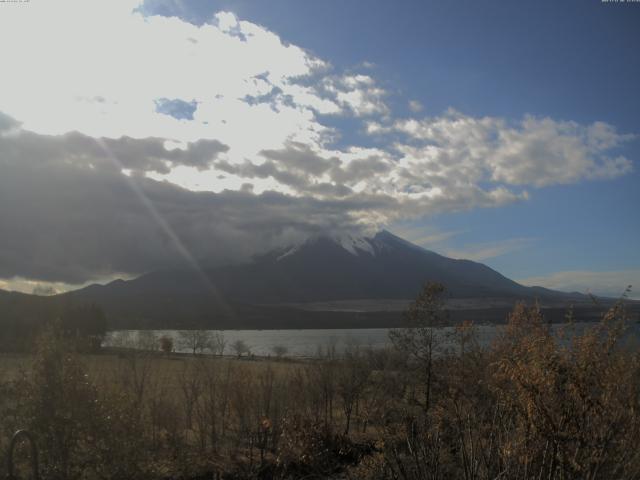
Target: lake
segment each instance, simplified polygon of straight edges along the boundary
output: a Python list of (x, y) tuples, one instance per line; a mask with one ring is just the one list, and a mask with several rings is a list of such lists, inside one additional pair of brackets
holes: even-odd
[[(362, 347), (383, 348), (390, 345), (389, 334), (390, 328), (374, 328), (372, 329), (337, 329), (263, 330), (217, 330), (213, 332), (223, 333), (227, 346), (224, 354), (233, 355), (231, 344), (237, 340), (242, 340), (250, 349), (252, 354), (259, 356), (266, 356), (273, 355), (273, 346), (284, 346), (287, 350), (287, 356), (296, 357), (312, 357), (317, 355), (319, 348), (335, 347), (337, 353), (342, 353), (349, 345), (357, 345)], [(140, 331), (135, 330), (110, 331), (105, 340), (104, 346), (117, 346), (122, 343), (122, 338), (127, 338), (130, 346), (135, 346)], [(475, 327), (480, 344), (488, 345), (504, 325), (480, 325)], [(158, 337), (165, 335), (173, 339), (176, 352), (189, 353), (190, 349), (180, 346), (178, 330), (150, 330)], [(453, 333), (453, 327), (444, 327), (438, 330), (444, 339), (444, 344), (451, 343), (446, 340), (448, 334)], [(633, 324), (629, 331), (630, 337), (640, 338), (640, 330), (637, 324)], [(581, 331), (593, 323), (575, 323), (576, 330)], [(556, 331), (564, 324), (555, 324), (551, 327)]]

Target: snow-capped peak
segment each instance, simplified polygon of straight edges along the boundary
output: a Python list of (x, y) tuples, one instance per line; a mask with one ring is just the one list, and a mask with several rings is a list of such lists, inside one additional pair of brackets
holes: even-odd
[(375, 256), (376, 251), (369, 238), (363, 237), (358, 237), (347, 234), (335, 237), (334, 236), (334, 241), (339, 244), (343, 248), (353, 255), (358, 256), (361, 252), (365, 252)]
[(291, 245), (282, 251), (274, 260), (278, 262), (297, 253), (307, 245), (311, 244), (321, 238), (328, 240), (350, 253), (351, 255), (358, 256), (362, 254), (376, 255), (376, 244), (375, 239), (362, 236), (357, 236), (350, 234), (336, 234), (310, 238), (303, 242)]

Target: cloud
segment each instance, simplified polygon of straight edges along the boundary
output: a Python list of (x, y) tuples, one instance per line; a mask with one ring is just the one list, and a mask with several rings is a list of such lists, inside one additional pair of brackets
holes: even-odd
[(449, 248), (444, 250), (443, 253), (448, 256), (454, 258), (478, 261), (483, 261), (504, 255), (508, 253), (530, 247), (536, 241), (532, 238), (515, 238), (499, 241), (483, 243), (478, 243), (461, 248)]
[(458, 247), (453, 247), (451, 239), (467, 232), (460, 230), (441, 230), (436, 227), (428, 225), (412, 226), (404, 226), (400, 225), (392, 228), (396, 234), (415, 244), (452, 258), (465, 259), (476, 261), (483, 261), (513, 252), (531, 247), (535, 242), (536, 238), (513, 238), (488, 242), (468, 244)]
[(36, 158), (48, 163), (64, 162), (77, 164), (85, 168), (108, 167), (143, 172), (169, 173), (173, 167), (181, 165), (194, 167), (201, 170), (209, 167), (220, 154), (228, 151), (229, 147), (216, 140), (201, 139), (194, 142), (189, 142), (182, 148), (168, 148), (171, 142), (165, 139), (155, 138), (135, 139), (127, 136), (115, 139), (105, 138), (93, 138), (77, 132), (73, 132), (56, 136), (40, 135), (21, 129), (15, 128), (11, 133), (0, 136), (0, 164), (13, 164), (27, 159)]
[[(215, 140), (228, 147), (225, 157), (229, 164), (262, 163), (260, 152), (281, 150), (291, 143), (303, 144), (318, 152), (335, 138), (336, 132), (322, 121), (322, 115), (371, 117), (389, 110), (384, 101), (386, 93), (370, 75), (337, 71), (326, 61), (298, 46), (283, 41), (278, 35), (259, 25), (243, 20), (228, 12), (218, 12), (209, 23), (194, 25), (177, 17), (145, 16), (136, 1), (103, 2), (92, 0), (62, 0), (55, 5), (40, 1), (0, 17), (0, 40), (20, 46), (3, 56), (3, 87), (0, 91), (0, 110), (21, 122), (26, 130), (45, 135), (58, 135), (74, 132), (96, 138), (170, 139), (183, 146), (203, 140)], [(186, 161), (169, 166), (169, 172), (155, 161), (154, 176), (193, 189), (198, 182), (200, 188), (218, 192), (227, 189), (240, 189), (247, 180), (231, 174), (221, 178), (218, 172), (202, 175), (200, 163), (190, 171), (185, 169)], [(288, 186), (264, 178), (253, 183), (256, 191), (275, 190), (291, 194)]]
[(129, 279), (133, 277), (123, 274), (115, 274), (104, 278), (96, 279), (92, 282), (72, 283), (74, 284), (55, 281), (30, 280), (22, 277), (14, 277), (9, 280), (0, 280), (0, 289), (7, 291), (12, 291), (43, 296), (49, 296), (85, 287), (93, 283), (100, 283), (105, 284), (118, 278)]
[(599, 122), (585, 127), (573, 122), (560, 122), (547, 118), (526, 117), (518, 128), (504, 128), (499, 130), (497, 144), (489, 164), (492, 171), (492, 179), (514, 185), (533, 185), (539, 187), (550, 185), (573, 183), (583, 179), (614, 178), (632, 171), (632, 161), (622, 156), (610, 156), (608, 152), (633, 137), (617, 134), (612, 126)]
[[(347, 195), (351, 193), (392, 196), (412, 209), (418, 203), (430, 212), (503, 205), (528, 198), (529, 188), (596, 178), (612, 178), (631, 171), (631, 161), (612, 152), (628, 138), (602, 122), (584, 127), (575, 123), (525, 117), (517, 126), (500, 118), (477, 118), (450, 111), (438, 117), (418, 119), (394, 119), (385, 100), (389, 94), (369, 72), (336, 71), (329, 63), (298, 46), (284, 42), (277, 34), (228, 12), (218, 12), (210, 23), (195, 25), (176, 17), (143, 16), (136, 2), (101, 2), (69, 0), (51, 4), (40, 2), (0, 18), (0, 38), (21, 46), (5, 55), (0, 110), (21, 121), (24, 130), (52, 136), (74, 133), (103, 139), (128, 168), (144, 171), (151, 177), (193, 189), (214, 191), (239, 190), (251, 182), (256, 193), (272, 190), (291, 195)], [(375, 150), (354, 145), (338, 151), (332, 144), (338, 133), (325, 122), (325, 115), (353, 116), (367, 123), (369, 134), (387, 136)], [(144, 151), (128, 156), (132, 149), (126, 139), (131, 139)], [(169, 139), (181, 148), (168, 151), (163, 139)], [(419, 104), (414, 99), (409, 105), (416, 114)], [(119, 34), (112, 38), (115, 24)]]
[(0, 110), (22, 121), (26, 128), (39, 133), (54, 134), (77, 131), (96, 137), (172, 137), (184, 142), (213, 136), (231, 146), (233, 155), (239, 159), (263, 149), (280, 147), (285, 140), (318, 141), (327, 129), (316, 120), (316, 114), (346, 114), (367, 115), (386, 110), (383, 100), (385, 93), (371, 76), (337, 72), (325, 61), (297, 46), (283, 42), (278, 35), (261, 26), (239, 19), (230, 12), (218, 12), (209, 24), (194, 25), (176, 17), (146, 16), (136, 9), (138, 1), (113, 2), (62, 0), (54, 5), (39, 1), (20, 12), (15, 9), (0, 18), (0, 39), (20, 46), (3, 55), (3, 88), (0, 92)]
[(410, 241), (420, 246), (427, 247), (436, 245), (440, 245), (447, 240), (461, 233), (462, 232), (456, 231), (443, 231), (424, 235), (411, 239)]
[(465, 233), (464, 231), (444, 231), (430, 225), (408, 226), (398, 225), (390, 228), (397, 235), (415, 244), (425, 248), (433, 248), (437, 250), (446, 248), (446, 241), (460, 234)]
[(423, 191), (459, 187), (489, 182), (507, 185), (511, 188), (523, 186), (541, 187), (602, 178), (609, 179), (629, 173), (634, 166), (630, 160), (614, 153), (616, 149), (636, 136), (620, 134), (610, 125), (600, 122), (585, 126), (575, 123), (528, 116), (516, 124), (509, 124), (505, 119), (490, 117), (476, 118), (450, 110), (441, 116), (419, 120), (413, 119), (397, 120), (388, 126), (370, 121), (368, 131), (371, 135), (404, 134), (406, 141), (396, 141), (395, 147), (401, 154), (400, 164), (405, 188), (416, 188)]
[[(321, 232), (368, 232), (395, 219), (481, 204), (494, 205), (499, 199), (479, 189), (452, 194), (445, 199), (414, 198), (389, 195), (381, 188), (356, 189), (359, 184), (376, 181), (390, 166), (365, 148), (346, 152), (344, 160), (319, 155), (302, 144), (290, 143), (285, 149), (262, 151), (263, 163), (225, 164), (223, 144), (213, 141), (189, 144), (185, 150), (169, 150), (162, 139), (94, 139), (77, 132), (60, 135), (41, 135), (15, 126), (16, 122), (5, 122), (13, 126), (0, 136), (0, 221), (4, 232), (0, 239), (0, 277), (77, 284), (118, 275), (133, 275), (160, 268), (184, 264), (207, 265), (246, 259), (251, 255)], [(168, 164), (182, 163), (201, 165), (210, 157), (217, 172), (228, 171), (243, 177), (272, 176), (291, 186), (295, 194), (267, 191), (259, 193), (245, 181), (238, 191), (195, 192), (166, 181), (157, 181), (145, 175), (148, 170), (160, 170)], [(337, 176), (345, 183), (331, 183)], [(323, 177), (329, 179), (323, 183), (314, 180)]]
[[(433, 118), (394, 118), (383, 83), (361, 68), (341, 71), (303, 48), (283, 41), (274, 31), (221, 11), (208, 23), (194, 25), (176, 17), (143, 16), (136, 1), (61, 0), (54, 2), (32, 2), (28, 8), (11, 9), (0, 16), (0, 42), (16, 46), (3, 53), (3, 87), (0, 91), (0, 223), (7, 234), (0, 235), (0, 278), (18, 278), (75, 284), (122, 274), (131, 275), (184, 262), (203, 264), (240, 259), (295, 238), (321, 231), (371, 229), (397, 221), (459, 210), (499, 206), (528, 199), (532, 188), (623, 175), (631, 170), (632, 162), (614, 152), (632, 137), (617, 133), (613, 127), (599, 122), (587, 125), (530, 117), (514, 124), (500, 118), (467, 116), (451, 110)], [(373, 147), (355, 144), (337, 148), (334, 117), (344, 117), (370, 135)], [(469, 253), (476, 256), (497, 255), (494, 246)], [(438, 241), (426, 235), (422, 242)], [(416, 101), (409, 108), (417, 115)]]
[(424, 108), (424, 107), (421, 102), (420, 102), (416, 100), (411, 100), (408, 102), (408, 106), (411, 112), (416, 113), (417, 113), (421, 112)]
[(341, 77), (325, 78), (323, 85), (324, 91), (328, 92), (333, 95), (337, 103), (343, 107), (349, 109), (355, 116), (369, 116), (375, 114), (389, 114), (389, 110), (383, 99), (387, 94), (384, 89), (377, 86), (375, 81), (371, 76), (359, 74), (360, 75), (346, 75)]
[[(399, 208), (397, 201), (391, 197), (367, 195), (325, 199), (287, 195), (276, 192), (253, 193), (245, 187), (242, 191), (194, 192), (170, 183), (153, 180), (136, 171), (123, 172), (122, 165), (134, 166), (125, 156), (132, 151), (158, 148), (157, 141), (127, 139), (116, 144), (122, 157), (107, 154), (97, 146), (98, 141), (80, 134), (49, 136), (20, 130), (0, 137), (0, 221), (4, 233), (0, 238), (0, 278), (33, 280), (74, 284), (121, 275), (133, 275), (161, 268), (193, 264), (203, 266), (246, 259), (251, 255), (321, 232), (350, 231), (370, 224), (372, 215), (390, 215)], [(183, 155), (198, 157), (191, 146)], [(297, 162), (296, 158), (286, 158), (290, 162)]]
[(11, 117), (0, 111), (0, 133), (5, 132), (5, 133), (20, 127), (20, 123)]
[(626, 288), (631, 284), (632, 288), (629, 298), (640, 299), (640, 270), (634, 269), (629, 270), (613, 271), (563, 271), (551, 273), (547, 275), (526, 278), (518, 280), (520, 284), (531, 286), (540, 286), (563, 291), (586, 293), (588, 292), (598, 295), (616, 298), (623, 294)]

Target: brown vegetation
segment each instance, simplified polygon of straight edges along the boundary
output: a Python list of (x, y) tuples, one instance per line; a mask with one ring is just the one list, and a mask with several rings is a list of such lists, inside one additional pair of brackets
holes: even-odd
[[(9, 433), (19, 428), (30, 428), (37, 440), (44, 479), (203, 478), (319, 478), (418, 479), (566, 479), (633, 478), (640, 476), (640, 354), (626, 341), (624, 305), (618, 304), (587, 331), (576, 331), (570, 314), (561, 335), (553, 334), (538, 308), (518, 304), (502, 333), (490, 347), (480, 348), (471, 322), (456, 328), (454, 349), (445, 350), (438, 328), (443, 319), (442, 288), (430, 284), (407, 313), (412, 326), (392, 333), (394, 348), (375, 351), (350, 345), (342, 356), (328, 347), (317, 360), (303, 362), (251, 361), (243, 348), (233, 348), (239, 359), (210, 356), (169, 356), (169, 346), (162, 352), (130, 350), (117, 356), (79, 354), (68, 336), (53, 328), (40, 336), (34, 356), (20, 369), (5, 356), (0, 361), (0, 451), (6, 451)], [(195, 341), (190, 343), (194, 354), (201, 349)]]

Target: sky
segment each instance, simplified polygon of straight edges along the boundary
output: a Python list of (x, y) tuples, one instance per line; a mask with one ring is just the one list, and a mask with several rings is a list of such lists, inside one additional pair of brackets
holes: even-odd
[(205, 266), (242, 260), (260, 252), (322, 233), (368, 235), (383, 227), (422, 246), (448, 256), (479, 261), (524, 284), (617, 296), (630, 284), (639, 288), (631, 295), (640, 299), (640, 255), (638, 249), (640, 190), (640, 54), (640, 2), (565, 1), (561, 2), (431, 1), (203, 1), (193, 0), (55, 1), (32, 0), (25, 3), (0, 3), (0, 39), (3, 43), (0, 94), (0, 288), (48, 293), (181, 264)]

